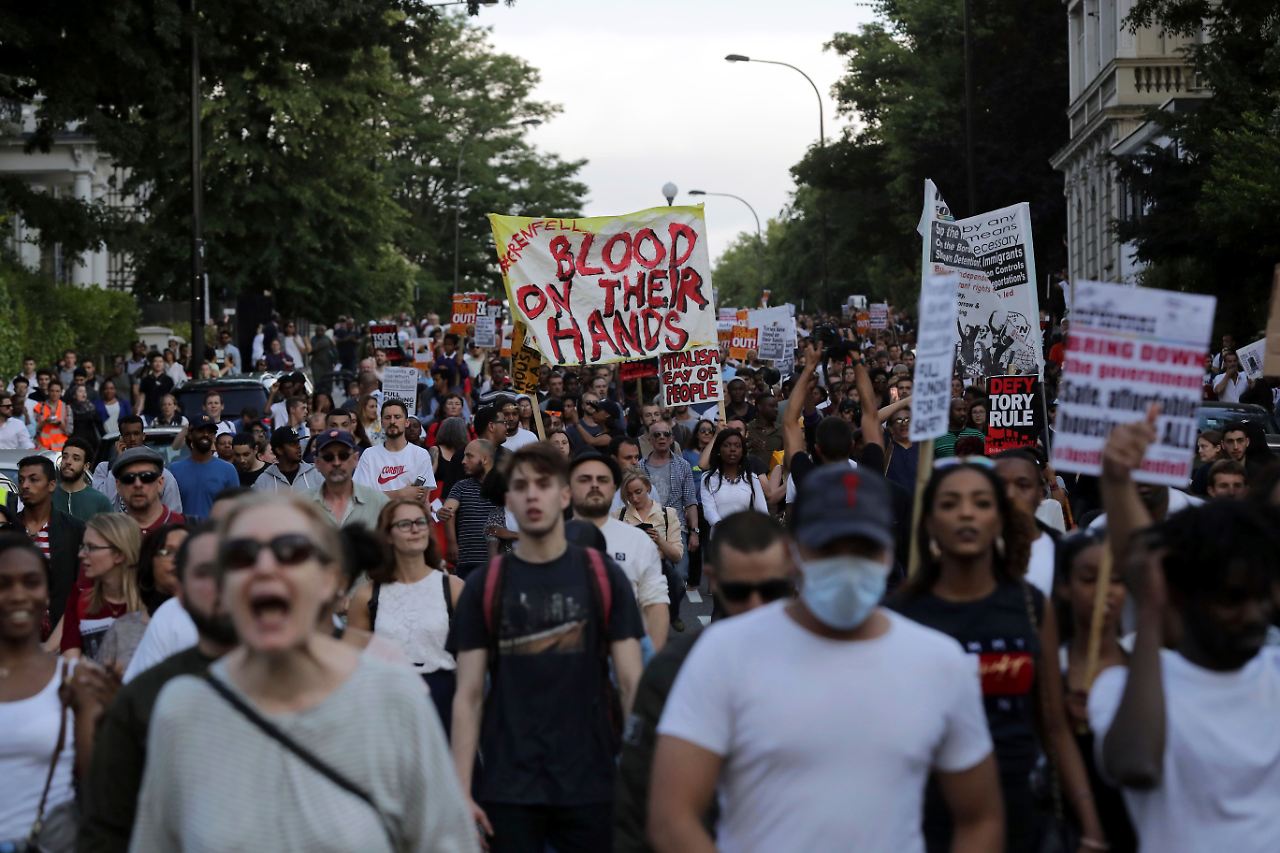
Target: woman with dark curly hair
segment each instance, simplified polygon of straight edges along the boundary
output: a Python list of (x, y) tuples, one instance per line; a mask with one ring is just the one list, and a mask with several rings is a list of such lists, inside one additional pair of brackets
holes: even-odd
[[(922, 516), (916, 535), (921, 568), (888, 603), (892, 608), (918, 622), (955, 638), (967, 651), (978, 656), (986, 711), (1000, 772), (1004, 802), (1007, 853), (1026, 853), (1040, 849), (1042, 826), (1029, 780), (1042, 751), (1051, 757), (1050, 768), (1059, 774), (1063, 804), (1069, 804), (1085, 839), (1100, 846), (1105, 840), (1082, 761), (1066, 717), (1058, 658), (1058, 631), (1053, 608), (1046, 608), (1044, 595), (1024, 581), (1035, 521), (1013, 507), (989, 460), (955, 462), (935, 470), (922, 497)], [(935, 784), (927, 792), (924, 828), (928, 851), (950, 850), (950, 819)]]
[(150, 533), (143, 539), (139, 561), (138, 584), (148, 615), (153, 615), (159, 606), (174, 595), (178, 587), (175, 566), (177, 551), (190, 532), (185, 524), (169, 524), (160, 527)]

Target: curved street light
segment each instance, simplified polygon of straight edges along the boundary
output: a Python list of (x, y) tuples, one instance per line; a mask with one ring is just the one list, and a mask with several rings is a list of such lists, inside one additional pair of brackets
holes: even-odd
[(669, 181), (663, 185), (662, 190), (663, 195), (669, 207), (674, 203), (675, 198), (678, 194), (678, 189), (677, 185)]
[(757, 238), (756, 247), (758, 274), (763, 289), (765, 283), (763, 255), (763, 240), (760, 220), (752, 205), (743, 198), (734, 194), (719, 192), (713, 192), (696, 189), (688, 190), (689, 196), (725, 197), (737, 200), (746, 206), (750, 211), (755, 221)]

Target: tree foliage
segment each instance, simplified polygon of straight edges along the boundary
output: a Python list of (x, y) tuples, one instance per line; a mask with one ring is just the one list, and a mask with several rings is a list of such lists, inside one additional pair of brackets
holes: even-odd
[(978, 198), (966, 199), (965, 117), (962, 4), (957, 0), (876, 0), (878, 20), (853, 33), (837, 33), (828, 46), (845, 60), (845, 74), (833, 87), (839, 111), (854, 120), (842, 136), (822, 148), (814, 146), (792, 170), (799, 187), (773, 251), (778, 260), (770, 267), (775, 298), (819, 297), (824, 219), (830, 307), (852, 292), (909, 304), (918, 292), (920, 244), (915, 228), (921, 212), (924, 178), (934, 178), (953, 209), (967, 215), (1024, 201), (1030, 202), (1038, 266), (1054, 270), (1062, 264), (1065, 221), (1061, 178), (1049, 165), (1049, 156), (1066, 142), (1067, 48), (1061, 4), (1053, 0), (972, 0), (975, 97), (974, 130)]
[[(191, 220), (189, 146), (189, 33), (194, 23), (201, 63), (205, 263), (214, 295), (271, 291), (282, 310), (319, 317), (406, 308), (415, 287), (439, 298), (452, 279), (454, 201), (461, 203), (466, 273), (478, 283), (492, 265), (491, 242), (478, 212), (517, 206), (547, 213), (575, 213), (586, 188), (573, 179), (580, 165), (536, 152), (509, 128), (515, 119), (551, 117), (555, 108), (529, 98), (538, 76), (525, 62), (494, 52), (481, 29), (460, 16), (443, 17), (413, 0), (200, 0), (194, 20), (187, 0), (122, 0), (105, 4), (74, 2), (47, 8), (9, 4), (0, 17), (8, 48), (0, 58), (0, 96), (29, 102), (39, 94), (39, 128), (30, 145), (45, 148), (68, 122), (76, 122), (124, 169), (121, 190), (138, 203), (132, 215), (121, 217), (102, 207), (38, 198), (11, 184), (0, 186), (0, 203), (20, 212), (48, 238), (76, 248), (104, 241), (136, 261), (138, 294), (144, 298), (180, 297), (187, 289)], [(455, 185), (458, 147), (469, 138), (461, 185)]]
[(1269, 0), (1237, 0), (1228, 4), (1203, 0), (1138, 0), (1126, 23), (1134, 27), (1159, 26), (1174, 34), (1192, 35), (1203, 29), (1206, 34), (1188, 49), (1188, 58), (1213, 95), (1190, 109), (1151, 112), (1150, 119), (1159, 124), (1166, 143), (1151, 146), (1120, 163), (1121, 177), (1140, 200), (1141, 215), (1117, 225), (1119, 237), (1135, 242), (1138, 257), (1149, 265), (1143, 276), (1145, 284), (1212, 293), (1218, 297), (1218, 319), (1225, 329), (1248, 334), (1264, 324), (1273, 264), (1280, 260), (1280, 238), (1274, 225), (1280, 213), (1280, 7)]

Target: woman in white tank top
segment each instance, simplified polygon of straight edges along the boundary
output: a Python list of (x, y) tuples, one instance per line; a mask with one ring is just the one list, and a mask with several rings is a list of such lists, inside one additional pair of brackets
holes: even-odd
[(407, 500), (392, 500), (380, 512), (378, 526), (391, 547), (393, 562), (389, 566), (371, 568), (368, 572), (371, 582), (355, 592), (348, 613), (349, 625), (395, 642), (429, 687), (446, 733), (450, 731), (456, 664), (453, 654), (446, 648), (454, 606), (464, 586), (462, 581), (439, 568), (442, 564), (429, 513), (421, 504)]

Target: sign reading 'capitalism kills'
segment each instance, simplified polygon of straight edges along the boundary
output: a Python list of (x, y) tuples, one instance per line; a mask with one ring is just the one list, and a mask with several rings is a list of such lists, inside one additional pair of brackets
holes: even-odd
[(549, 362), (563, 365), (598, 364), (646, 358), (717, 343), (716, 318), (702, 207), (674, 207), (650, 209), (620, 216), (573, 219), (532, 218), (489, 215), (512, 314), (529, 328), (530, 337)]

